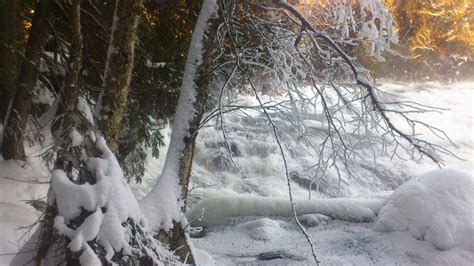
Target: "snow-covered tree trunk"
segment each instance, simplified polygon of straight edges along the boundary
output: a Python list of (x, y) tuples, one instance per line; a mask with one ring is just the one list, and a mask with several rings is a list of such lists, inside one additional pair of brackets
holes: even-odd
[(216, 51), (214, 42), (217, 28), (217, 14), (218, 6), (215, 0), (205, 0), (201, 9), (199, 17), (194, 30), (189, 50), (179, 99), (172, 126), (172, 134), (163, 172), (151, 192), (139, 203), (142, 210), (161, 241), (170, 245), (171, 249), (176, 250), (175, 254), (179, 256), (183, 262), (193, 263), (192, 247), (185, 229), (188, 225), (183, 213), (186, 199), (196, 136), (199, 124), (202, 117), (208, 96), (208, 89), (212, 68), (212, 60)]
[(54, 1), (50, 0), (40, 0), (35, 7), (35, 13), (32, 26), (31, 31), (25, 51), (24, 58), (17, 82), (17, 86), (11, 109), (9, 116), (4, 124), (4, 135), (2, 143), (2, 152), (4, 159), (8, 159), (25, 160), (25, 155), (23, 141), (26, 127), (31, 107), (34, 90), (38, 76), (38, 70), (41, 57), (42, 47), (45, 41), (45, 34), (47, 31), (47, 16)]
[(116, 7), (113, 19), (113, 23), (106, 63), (102, 88), (103, 88), (96, 110), (96, 116), (98, 123), (99, 129), (105, 138), (110, 149), (114, 152), (116, 151), (121, 130), (122, 122), (125, 110), (133, 66), (137, 27), (140, 15), (143, 8), (142, 4), (143, 0), (116, 0)]

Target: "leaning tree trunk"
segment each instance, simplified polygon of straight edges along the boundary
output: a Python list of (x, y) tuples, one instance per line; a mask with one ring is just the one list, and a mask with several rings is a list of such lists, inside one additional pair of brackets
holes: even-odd
[(38, 70), (41, 58), (42, 47), (45, 42), (45, 35), (47, 31), (47, 16), (54, 0), (40, 0), (35, 7), (35, 14), (33, 19), (33, 23), (25, 51), (24, 58), (20, 72), (10, 114), (5, 123), (4, 136), (2, 144), (2, 152), (4, 159), (8, 159), (25, 160), (25, 155), (23, 141), (27, 124), (29, 112), (30, 112), (35, 85), (38, 77)]
[(184, 213), (195, 143), (198, 131), (198, 127), (205, 109), (212, 69), (212, 60), (216, 54), (215, 41), (217, 26), (217, 20), (216, 16), (218, 8), (216, 0), (204, 0), (198, 20), (194, 29), (186, 63), (181, 92), (173, 122), (171, 139), (163, 171), (153, 190), (144, 198), (140, 205), (153, 228), (158, 233), (157, 237), (162, 242), (169, 244), (171, 248), (180, 258), (182, 262), (194, 263), (193, 249), (185, 229), (188, 225)]
[[(18, 44), (20, 41), (21, 33), (19, 12), (20, 8), (20, 1), (16, 0), (10, 0), (5, 2), (2, 13), (0, 15), (0, 96), (0, 124), (2, 124), (6, 119), (15, 91), (15, 83), (17, 75), (18, 57), (16, 53), (20, 48)], [(1, 142), (2, 136), (0, 136), (0, 144)]]
[(117, 148), (124, 114), (127, 100), (134, 61), (134, 50), (136, 39), (136, 34), (139, 17), (141, 13), (143, 0), (118, 0), (116, 4), (116, 12), (113, 19), (113, 28), (111, 34), (107, 60), (105, 69), (102, 92), (98, 101), (100, 110), (96, 110), (96, 116), (98, 123), (99, 129), (104, 136), (111, 151), (115, 152)]

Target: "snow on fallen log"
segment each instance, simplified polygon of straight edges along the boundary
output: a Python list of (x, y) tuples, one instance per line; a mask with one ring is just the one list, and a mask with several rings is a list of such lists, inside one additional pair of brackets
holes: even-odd
[[(233, 218), (249, 216), (276, 216), (280, 217), (291, 216), (291, 203), (286, 199), (280, 198), (245, 196), (226, 196), (222, 197), (209, 198), (202, 200), (195, 205), (188, 214), (188, 220), (196, 220), (195, 224), (202, 226), (210, 226), (228, 223)], [(379, 197), (377, 198), (330, 198), (296, 201), (296, 210), (298, 215), (317, 213), (326, 215), (336, 219), (354, 222), (368, 222), (373, 221), (384, 204), (387, 198)]]

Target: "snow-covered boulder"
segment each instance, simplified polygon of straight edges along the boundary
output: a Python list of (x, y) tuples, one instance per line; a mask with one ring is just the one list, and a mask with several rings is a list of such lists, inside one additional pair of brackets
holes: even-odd
[(321, 214), (305, 214), (300, 216), (299, 215), (298, 219), (300, 222), (302, 224), (307, 227), (315, 227), (315, 226), (327, 224), (328, 221), (332, 219), (328, 216)]
[(237, 225), (237, 227), (247, 233), (249, 237), (255, 240), (266, 241), (273, 239), (276, 236), (280, 235), (282, 229), (279, 222), (268, 218), (259, 219), (247, 222)]
[(474, 248), (474, 180), (472, 176), (462, 172), (444, 169), (431, 171), (400, 186), (392, 195), (379, 213), (374, 228), (375, 230), (387, 232), (408, 230), (416, 239), (430, 241), (437, 249), (446, 250), (458, 245), (465, 244)]

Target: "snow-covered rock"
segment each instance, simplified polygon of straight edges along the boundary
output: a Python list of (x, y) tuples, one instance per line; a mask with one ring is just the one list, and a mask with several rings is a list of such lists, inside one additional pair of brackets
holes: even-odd
[(444, 169), (431, 171), (402, 185), (394, 192), (380, 212), (374, 226), (375, 230), (387, 232), (408, 230), (414, 238), (428, 241), (434, 245), (437, 249), (446, 250), (458, 245), (466, 244), (474, 248), (474, 180), (472, 176), (462, 172)]
[(328, 216), (321, 214), (305, 214), (298, 217), (299, 222), (305, 226), (310, 227), (314, 227), (319, 225), (323, 225), (327, 223), (327, 222), (332, 219)]
[(247, 233), (249, 237), (255, 240), (266, 241), (270, 240), (279, 235), (282, 229), (280, 226), (279, 222), (268, 218), (259, 219), (247, 222), (237, 225), (237, 227), (241, 229)]

